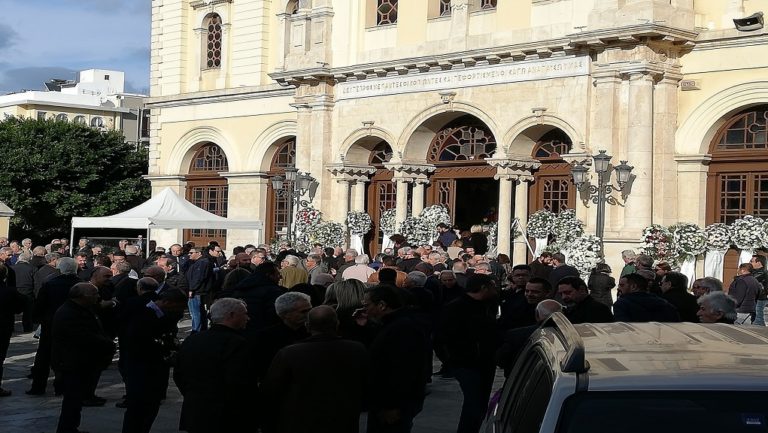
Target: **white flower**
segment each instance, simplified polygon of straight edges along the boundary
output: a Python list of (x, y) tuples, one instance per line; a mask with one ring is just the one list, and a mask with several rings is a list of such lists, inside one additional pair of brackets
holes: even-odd
[(581, 275), (588, 275), (597, 264), (600, 258), (600, 239), (593, 235), (587, 235), (583, 234), (573, 240), (568, 247), (568, 258), (569, 264), (575, 267)]
[(369, 232), (372, 227), (372, 219), (367, 213), (363, 212), (354, 211), (350, 211), (347, 215), (346, 223), (349, 230), (352, 235), (362, 236)]
[(551, 232), (558, 242), (567, 246), (583, 234), (584, 223), (576, 218), (575, 210), (571, 209), (567, 209), (557, 214), (553, 221), (551, 228)]
[(337, 247), (343, 245), (345, 238), (345, 228), (343, 224), (332, 221), (327, 222), (323, 222), (314, 228), (313, 232), (311, 234), (312, 243), (317, 243), (327, 247)]
[(765, 239), (765, 232), (763, 228), (764, 220), (761, 218), (748, 215), (734, 221), (730, 228), (731, 230), (731, 238), (733, 242), (739, 249), (746, 250), (754, 250), (762, 247), (766, 244)]
[(553, 213), (547, 210), (543, 209), (534, 213), (529, 217), (527, 227), (528, 236), (538, 239), (547, 238), (551, 232), (555, 217)]
[(401, 224), (398, 232), (406, 238), (409, 244), (414, 245), (421, 245), (430, 244), (432, 241), (432, 236), (435, 230), (430, 221), (426, 221), (424, 218), (409, 216)]
[(690, 223), (678, 223), (668, 228), (673, 236), (673, 240), (674, 244), (677, 249), (677, 259), (681, 262), (690, 257), (694, 257), (705, 252), (707, 245), (707, 234), (698, 225)]
[(396, 225), (395, 221), (396, 215), (396, 208), (390, 208), (384, 212), (381, 216), (380, 221), (380, 228), (383, 233), (388, 236), (396, 233)]
[(674, 244), (674, 237), (670, 231), (665, 227), (657, 224), (653, 224), (643, 230), (642, 234), (640, 252), (653, 258), (655, 262), (659, 262), (663, 261), (669, 263), (671, 267), (676, 262), (677, 254), (677, 250)]
[(705, 227), (705, 233), (707, 237), (707, 251), (727, 251), (730, 247), (732, 242), (731, 239), (731, 232), (728, 226), (723, 223), (715, 223)]

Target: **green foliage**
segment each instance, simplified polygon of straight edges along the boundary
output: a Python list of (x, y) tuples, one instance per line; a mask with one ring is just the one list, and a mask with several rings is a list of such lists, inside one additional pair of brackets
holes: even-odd
[(86, 126), (50, 120), (11, 118), (0, 121), (0, 152), (4, 166), (0, 173), (0, 199), (17, 213), (11, 220), (11, 234), (15, 237), (30, 237), (36, 240), (43, 241), (55, 236), (68, 236), (72, 216), (105, 216), (125, 210), (142, 202), (150, 196), (150, 183), (142, 178), (148, 166), (148, 152), (143, 149), (137, 151), (135, 145), (126, 143), (122, 133), (113, 131), (102, 132)]

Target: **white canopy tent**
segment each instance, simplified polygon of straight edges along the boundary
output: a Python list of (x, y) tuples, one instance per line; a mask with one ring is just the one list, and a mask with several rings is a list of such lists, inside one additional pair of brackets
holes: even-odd
[(166, 188), (147, 201), (131, 209), (111, 216), (99, 217), (72, 217), (71, 245), (74, 245), (74, 230), (85, 228), (109, 228), (142, 229), (147, 231), (147, 245), (149, 241), (151, 229), (230, 229), (263, 230), (263, 221), (234, 220), (215, 215), (196, 206), (183, 198), (170, 188)]

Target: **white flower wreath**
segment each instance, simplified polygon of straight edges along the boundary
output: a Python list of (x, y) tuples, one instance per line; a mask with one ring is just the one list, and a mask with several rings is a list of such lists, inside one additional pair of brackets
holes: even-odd
[(740, 250), (754, 250), (762, 247), (766, 244), (765, 239), (765, 232), (763, 227), (765, 222), (762, 218), (747, 215), (734, 221), (730, 228), (732, 241)]
[(584, 223), (576, 218), (576, 214), (574, 209), (566, 209), (555, 216), (552, 223), (551, 232), (554, 236), (556, 241), (566, 246), (570, 250), (570, 244), (584, 234)]
[(674, 237), (670, 231), (664, 226), (656, 224), (650, 226), (645, 228), (642, 233), (640, 253), (648, 255), (658, 262), (662, 261), (667, 262), (671, 265), (675, 262), (677, 250), (674, 244)]
[(323, 222), (315, 227), (311, 235), (312, 242), (320, 244), (326, 247), (337, 247), (343, 245), (345, 238), (345, 228), (343, 224), (332, 221), (326, 221), (328, 222)]
[(352, 235), (362, 236), (369, 232), (372, 227), (372, 219), (367, 213), (358, 211), (350, 211), (347, 215), (346, 223), (349, 230)]
[(568, 259), (570, 264), (578, 270), (581, 275), (588, 275), (597, 264), (600, 258), (600, 239), (593, 235), (582, 234), (571, 242), (568, 249), (569, 253)]
[(677, 250), (678, 261), (682, 262), (687, 258), (697, 256), (705, 252), (707, 248), (707, 234), (698, 225), (690, 223), (678, 223), (668, 227), (673, 236), (673, 242)]
[(380, 220), (380, 229), (384, 234), (388, 236), (396, 233), (396, 229), (397, 229), (395, 220), (396, 216), (396, 208), (392, 208), (387, 210), (381, 215)]
[(528, 236), (538, 239), (547, 238), (551, 232), (553, 223), (556, 216), (548, 210), (542, 209), (529, 216), (528, 223), (526, 229), (528, 233)]
[(730, 247), (732, 243), (731, 238), (731, 230), (725, 223), (714, 223), (709, 225), (705, 228), (705, 232), (707, 239), (707, 251), (727, 251)]

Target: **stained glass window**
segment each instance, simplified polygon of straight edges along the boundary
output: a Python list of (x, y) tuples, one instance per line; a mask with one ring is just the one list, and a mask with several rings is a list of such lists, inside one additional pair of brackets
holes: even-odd
[(430, 162), (441, 162), (464, 161), (482, 160), (490, 157), (496, 149), (496, 143), (493, 135), (488, 128), (482, 125), (464, 125), (460, 126), (448, 126), (439, 131), (433, 141), (430, 148), (428, 158)]
[(221, 67), (222, 53), (222, 42), (223, 38), (222, 27), (222, 20), (218, 14), (211, 14), (206, 17), (203, 28), (204, 28), (204, 42), (206, 57), (205, 64), (205, 68), (209, 69)]
[(377, 0), (377, 25), (384, 25), (393, 24), (397, 23), (398, 3), (398, 0)]

